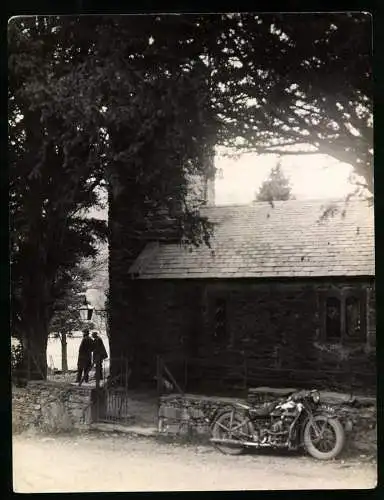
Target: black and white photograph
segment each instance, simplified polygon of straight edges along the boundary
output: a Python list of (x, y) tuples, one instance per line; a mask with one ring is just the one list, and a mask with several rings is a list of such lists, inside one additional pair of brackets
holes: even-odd
[(8, 22), (8, 156), (9, 160), (10, 348), (12, 392), (12, 480), (15, 493), (32, 493), (374, 489), (377, 484), (377, 406), (373, 132), (372, 14), (357, 12), (280, 12), (167, 13), (116, 15), (31, 15), (11, 17)]

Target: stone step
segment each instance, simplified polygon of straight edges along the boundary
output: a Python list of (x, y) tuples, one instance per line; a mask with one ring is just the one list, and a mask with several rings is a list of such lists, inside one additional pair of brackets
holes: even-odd
[(106, 432), (120, 432), (124, 433), (129, 434), (148, 437), (157, 435), (157, 428), (153, 427), (144, 427), (136, 425), (132, 425), (126, 424), (126, 425), (114, 423), (95, 422), (97, 423), (91, 423), (90, 428), (92, 429), (101, 431)]

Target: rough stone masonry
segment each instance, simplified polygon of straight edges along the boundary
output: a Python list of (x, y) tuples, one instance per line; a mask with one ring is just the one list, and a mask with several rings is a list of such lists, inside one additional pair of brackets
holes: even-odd
[(55, 432), (86, 428), (91, 423), (92, 415), (92, 388), (82, 388), (77, 386), (65, 385), (61, 383), (44, 381), (30, 381), (26, 388), (12, 387), (12, 420), (13, 432), (17, 432), (32, 426), (41, 430)]

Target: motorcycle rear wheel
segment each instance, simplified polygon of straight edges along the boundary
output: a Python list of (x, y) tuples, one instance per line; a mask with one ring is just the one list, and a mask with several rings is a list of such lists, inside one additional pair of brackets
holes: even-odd
[(316, 430), (311, 420), (306, 425), (304, 431), (304, 446), (308, 453), (315, 458), (321, 460), (329, 460), (334, 458), (339, 455), (343, 448), (345, 443), (345, 432), (343, 427), (339, 420), (321, 415), (318, 415), (313, 418), (314, 423), (321, 429), (322, 433), (318, 436)]
[(218, 450), (224, 454), (231, 455), (239, 455), (244, 452), (244, 448), (242, 442), (250, 439), (249, 435), (250, 433), (250, 427), (248, 419), (240, 413), (233, 410), (234, 411), (227, 411), (218, 416), (212, 427), (212, 437), (219, 439), (232, 439), (239, 441), (239, 445), (235, 445), (216, 443), (212, 443)]

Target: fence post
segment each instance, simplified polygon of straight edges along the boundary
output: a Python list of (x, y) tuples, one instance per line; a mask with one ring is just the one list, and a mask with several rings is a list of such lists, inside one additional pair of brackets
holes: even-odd
[(95, 377), (96, 381), (96, 389), (99, 389), (100, 385), (100, 377), (99, 362), (97, 362), (95, 367), (96, 369)]
[(156, 370), (157, 390), (157, 395), (160, 397), (161, 394), (162, 380), (161, 359), (159, 355), (157, 355), (156, 358)]
[(188, 359), (189, 358), (185, 357), (184, 364), (184, 391), (188, 390), (187, 389), (188, 379)]
[(245, 351), (244, 352), (243, 360), (244, 364), (244, 388), (246, 391), (248, 382), (247, 377), (247, 359)]
[(30, 353), (29, 344), (28, 342), (27, 359), (27, 382), (31, 381), (30, 380)]
[(162, 378), (162, 374), (161, 359), (159, 355), (156, 355), (156, 370), (157, 392), (157, 409), (158, 431), (162, 433), (163, 427), (163, 418), (160, 414), (161, 406), (161, 394)]
[(167, 369), (167, 365), (162, 360), (162, 364), (161, 368), (163, 373), (163, 369), (173, 384), (180, 394), (183, 394), (184, 392), (180, 387), (179, 385), (168, 368)]
[(127, 391), (128, 387), (128, 359), (125, 359), (125, 388)]

